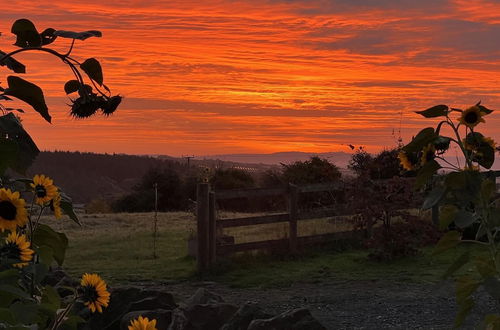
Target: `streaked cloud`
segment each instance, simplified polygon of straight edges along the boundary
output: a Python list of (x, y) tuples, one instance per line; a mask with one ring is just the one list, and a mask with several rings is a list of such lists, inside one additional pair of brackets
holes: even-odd
[[(194, 154), (287, 151), (332, 151), (350, 143), (367, 145), (371, 151), (394, 145), (395, 137), (400, 132), (407, 140), (423, 125), (433, 125), (417, 117), (413, 112), (440, 103), (463, 107), (481, 100), (490, 107), (500, 109), (500, 89), (497, 78), (500, 71), (500, 4), (496, 1), (473, 0), (437, 1), (336, 1), (277, 0), (269, 1), (108, 1), (52, 1), (50, 6), (26, 0), (11, 0), (0, 14), (0, 50), (12, 49), (13, 38), (9, 36), (10, 24), (17, 18), (25, 17), (33, 20), (40, 30), (47, 27), (70, 30), (100, 29), (104, 36), (77, 43), (74, 55), (82, 60), (94, 55), (103, 63), (105, 82), (117, 93), (125, 95), (124, 104), (114, 117), (77, 121), (68, 118), (62, 86), (71, 76), (62, 63), (42, 55), (23, 55), (18, 58), (31, 65), (27, 78), (40, 84), (49, 96), (49, 105), (54, 115), (54, 125), (47, 125), (31, 113), (26, 114), (25, 122), (42, 148), (139, 153)], [(489, 121), (487, 134), (500, 138), (498, 129), (500, 118), (494, 114)], [(69, 43), (63, 40), (58, 47), (63, 50)]]

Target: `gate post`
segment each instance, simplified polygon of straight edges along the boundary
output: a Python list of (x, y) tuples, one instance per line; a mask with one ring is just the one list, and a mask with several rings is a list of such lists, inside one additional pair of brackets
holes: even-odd
[(199, 183), (197, 186), (197, 268), (199, 272), (205, 271), (209, 266), (209, 197), (209, 183)]
[(297, 229), (298, 207), (298, 193), (299, 191), (298, 186), (290, 183), (288, 188), (289, 188), (288, 200), (289, 222), (289, 238), (290, 250), (292, 254), (297, 253)]
[(217, 237), (216, 218), (216, 207), (215, 192), (210, 190), (209, 195), (209, 219), (208, 226), (209, 248), (208, 252), (209, 254), (209, 267), (216, 263), (216, 241)]

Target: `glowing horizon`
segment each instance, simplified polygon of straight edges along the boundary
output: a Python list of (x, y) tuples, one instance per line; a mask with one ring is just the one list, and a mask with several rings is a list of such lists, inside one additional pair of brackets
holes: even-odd
[[(283, 151), (321, 152), (348, 151), (347, 144), (364, 145), (370, 153), (394, 145), (399, 133), (406, 142), (424, 126), (434, 126), (435, 121), (421, 118), (413, 112), (439, 104), (463, 108), (480, 101), (490, 108), (500, 110), (500, 90), (498, 78), (500, 71), (500, 3), (493, 1), (371, 1), (356, 3), (349, 1), (311, 1), (299, 0), (178, 2), (174, 1), (110, 1), (107, 5), (95, 0), (65, 2), (54, 0), (48, 6), (25, 0), (13, 0), (2, 11), (0, 46), (1, 51), (15, 50), (9, 28), (17, 18), (31, 19), (40, 31), (48, 27), (63, 30), (81, 31), (95, 29), (103, 31), (103, 37), (77, 42), (73, 55), (79, 59), (95, 57), (102, 62), (105, 83), (114, 91), (126, 97), (112, 118), (98, 116), (85, 121), (68, 118), (67, 98), (62, 91), (65, 81), (71, 79), (71, 73), (55, 58), (38, 54), (21, 55), (16, 58), (27, 65), (27, 79), (43, 87), (53, 119), (53, 126), (47, 123), (26, 106), (23, 122), (40, 149), (139, 154), (161, 154), (179, 156), (183, 154), (268, 153)], [(500, 116), (494, 111), (481, 131), (498, 140)], [(55, 44), (60, 50), (69, 47), (69, 40), (57, 40)], [(2, 67), (3, 78), (12, 73)]]

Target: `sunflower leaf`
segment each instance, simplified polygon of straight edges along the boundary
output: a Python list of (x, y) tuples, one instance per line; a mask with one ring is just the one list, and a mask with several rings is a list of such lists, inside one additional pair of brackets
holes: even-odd
[(17, 36), (17, 39), (15, 45), (22, 48), (39, 47), (42, 45), (42, 39), (35, 26), (30, 20), (26, 19), (20, 19), (15, 21), (10, 31)]
[(39, 149), (13, 113), (9, 113), (3, 116), (0, 116), (0, 153), (3, 157), (0, 157), (0, 173), (1, 175), (6, 168), (10, 168), (20, 173), (24, 173), (31, 165), (39, 153)]
[(69, 196), (62, 192), (60, 192), (61, 198), (60, 206), (64, 213), (69, 216), (71, 220), (72, 220), (80, 226), (81, 226), (81, 222), (79, 221), (78, 217), (74, 211), (73, 207), (72, 200)]
[(8, 76), (7, 80), (9, 88), (5, 89), (4, 94), (18, 98), (22, 101), (27, 103), (32, 106), (34, 110), (38, 112), (46, 121), (51, 122), (51, 116), (49, 115), (48, 108), (46, 104), (42, 89), (36, 85), (21, 78), (16, 76)]
[(86, 60), (80, 65), (81, 68), (89, 77), (91, 79), (98, 83), (101, 87), (103, 83), (103, 75), (101, 66), (99, 62), (99, 61), (94, 58), (90, 58)]
[(436, 117), (445, 116), (448, 114), (448, 106), (444, 105), (437, 105), (435, 106), (422, 111), (416, 111), (416, 113), (421, 115), (426, 118), (432, 118)]
[(39, 247), (45, 246), (51, 248), (53, 251), (53, 256), (57, 263), (61, 266), (63, 263), (67, 246), (68, 246), (68, 240), (65, 234), (54, 231), (49, 225), (39, 224), (33, 235), (33, 242)]
[(100, 31), (94, 30), (90, 30), (81, 32), (77, 32), (61, 30), (53, 31), (53, 35), (57, 37), (68, 38), (72, 39), (85, 40), (91, 37), (102, 37), (102, 33)]
[(402, 148), (406, 153), (418, 152), (420, 151), (430, 143), (434, 141), (438, 136), (435, 132), (434, 128), (430, 127), (422, 129), (414, 138), (413, 138), (411, 142)]
[(435, 247), (432, 253), (432, 255), (436, 255), (446, 251), (447, 250), (456, 246), (461, 242), (461, 235), (462, 234), (457, 231), (450, 231), (446, 233), (445, 233), (441, 239), (439, 241)]
[[(19, 62), (12, 57), (10, 56), (0, 61), (0, 66), (8, 66), (6, 67), (16, 73), (26, 73), (26, 69), (25, 65)], [(6, 53), (2, 51), (0, 51), (0, 57), (5, 57)]]

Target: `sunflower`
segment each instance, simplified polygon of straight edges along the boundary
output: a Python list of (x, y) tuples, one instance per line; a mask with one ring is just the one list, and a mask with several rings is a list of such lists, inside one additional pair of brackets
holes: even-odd
[(58, 194), (57, 187), (53, 184), (53, 180), (48, 177), (44, 175), (35, 175), (33, 179), (31, 186), (34, 190), (35, 195), (36, 203), (43, 206), (44, 205), (51, 200)]
[(496, 149), (496, 143), (492, 138), (488, 137), (483, 137), (483, 142), (488, 145), (492, 147), (494, 149)]
[(477, 165), (473, 165), (469, 166), (467, 165), (462, 169), (459, 170), (464, 171), (471, 171), (478, 172), (480, 171), (480, 167)]
[(26, 208), (24, 199), (21, 199), (19, 192), (13, 192), (9, 189), (0, 188), (0, 229), (2, 232), (5, 230), (15, 231), (17, 226), (21, 227), (25, 225), (28, 220)]
[(423, 166), (428, 162), (434, 159), (436, 150), (435, 146), (432, 144), (430, 144), (422, 150), (422, 155), (420, 161), (422, 166)]
[(12, 264), (14, 266), (20, 268), (27, 266), (29, 261), (32, 260), (34, 251), (30, 249), (30, 243), (26, 240), (26, 236), (19, 233), (13, 230), (6, 238), (6, 244), (2, 247), (1, 251), (1, 255), (9, 259), (18, 259), (24, 262)]
[(86, 306), (94, 313), (96, 310), (100, 313), (102, 313), (102, 306), (107, 307), (109, 303), (110, 297), (110, 293), (107, 291), (106, 284), (99, 275), (95, 274), (91, 274), (85, 273), (82, 277), (81, 282), (81, 286), (83, 291), (82, 298)]
[(60, 219), (62, 216), (62, 210), (60, 206), (61, 200), (61, 196), (59, 192), (58, 192), (56, 196), (51, 200), (50, 204), (50, 208), (54, 213), (54, 215), (56, 219)]
[(474, 127), (481, 122), (485, 122), (486, 121), (482, 118), (485, 113), (481, 111), (481, 109), (477, 106), (473, 106), (463, 111), (460, 118), (458, 118), (460, 123), (465, 125), (470, 128)]
[(151, 321), (146, 317), (144, 318), (140, 315), (137, 319), (131, 320), (129, 327), (128, 325), (128, 330), (157, 330), (156, 325), (156, 319), (152, 319)]
[(407, 152), (401, 151), (400, 151), (398, 155), (398, 159), (400, 160), (400, 163), (405, 170), (410, 171), (414, 170), (415, 168), (415, 164), (413, 164), (406, 153)]

